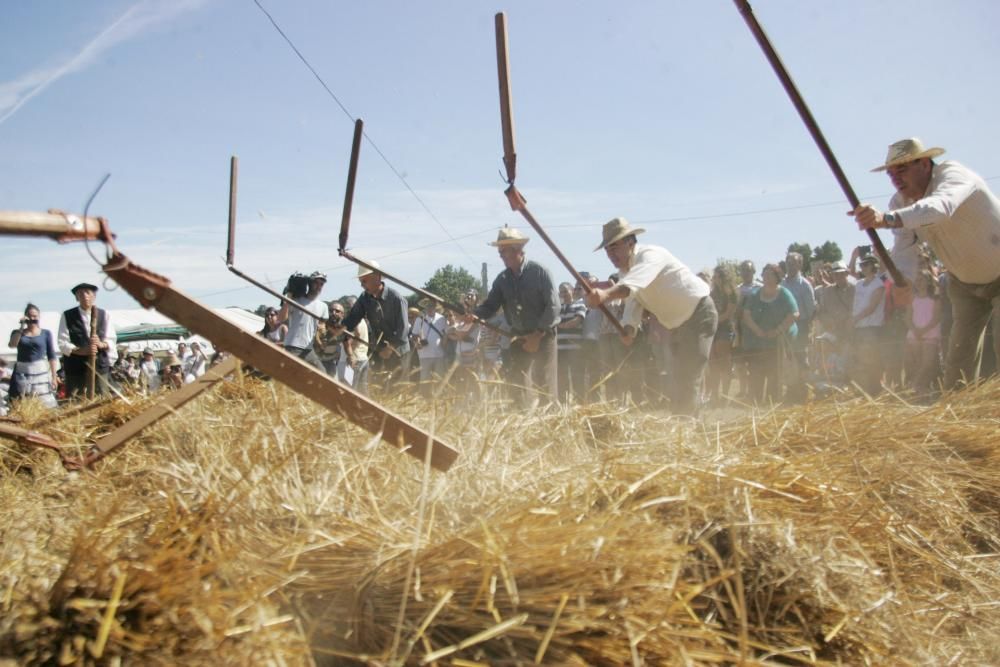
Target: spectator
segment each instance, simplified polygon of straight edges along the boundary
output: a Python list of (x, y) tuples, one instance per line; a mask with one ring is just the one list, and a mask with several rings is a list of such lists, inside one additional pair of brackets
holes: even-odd
[(170, 354), (166, 359), (162, 365), (161, 378), (161, 385), (169, 389), (178, 389), (182, 387), (184, 383), (183, 370), (183, 364), (176, 354)]
[(821, 371), (832, 379), (846, 378), (846, 362), (853, 331), (852, 321), (854, 297), (855, 293), (854, 281), (843, 262), (837, 260), (826, 272), (833, 283), (820, 287), (817, 291), (817, 299), (818, 303), (816, 319), (821, 332), (817, 339)]
[(937, 283), (932, 273), (928, 270), (922, 270), (916, 276), (913, 283), (914, 298), (907, 310), (908, 330), (906, 344), (906, 374), (909, 386), (919, 395), (926, 395), (933, 390), (939, 371), (941, 331), (940, 322), (940, 302)]
[[(580, 358), (583, 368), (584, 386), (586, 390), (585, 400), (589, 402), (593, 397), (593, 393), (599, 390), (599, 384), (603, 378), (600, 342), (603, 314), (599, 308), (587, 308), (581, 332), (581, 345)], [(579, 273), (592, 289), (598, 284), (596, 278), (585, 272)], [(575, 291), (575, 297), (578, 293), (580, 299), (585, 299), (585, 291), (582, 285), (577, 285)]]
[(762, 286), (761, 282), (756, 279), (756, 271), (754, 262), (750, 260), (743, 260), (739, 266), (739, 274), (742, 282), (738, 285), (739, 295), (739, 303), (733, 317), (736, 331), (733, 354), (734, 374), (739, 382), (741, 395), (746, 398), (750, 397), (749, 390), (749, 365), (742, 342), (743, 338), (742, 327), (742, 306), (748, 296), (756, 289)]
[[(90, 362), (92, 356), (95, 361), (96, 380), (95, 393), (101, 395), (109, 393), (108, 378), (110, 367), (117, 358), (116, 335), (110, 314), (94, 305), (98, 289), (96, 285), (81, 282), (71, 290), (78, 302), (78, 306), (62, 313), (58, 330), (58, 347), (63, 356), (62, 365), (65, 378), (67, 395), (74, 396), (89, 391)], [(96, 322), (96, 329), (91, 331), (92, 308)]]
[(496, 247), (506, 268), (496, 278), (484, 302), (474, 309), (474, 315), (487, 321), (501, 309), (513, 339), (505, 365), (508, 379), (514, 386), (515, 398), (523, 408), (535, 403), (536, 394), (544, 401), (557, 399), (557, 355), (555, 328), (559, 320), (558, 296), (549, 271), (538, 263), (526, 259), (524, 248), (529, 239), (516, 229), (505, 227), (500, 230), (496, 242), (489, 244)]
[(860, 261), (862, 279), (856, 283), (851, 322), (853, 327), (851, 377), (868, 395), (877, 395), (881, 390), (882, 366), (880, 356), (881, 331), (884, 320), (884, 284), (878, 276), (879, 261), (873, 254), (867, 254)]
[[(455, 341), (456, 355), (455, 366), (452, 376), (452, 382), (458, 396), (467, 402), (478, 398), (479, 392), (479, 345), (482, 327), (476, 322), (467, 318), (455, 318), (454, 323), (448, 327), (447, 337)], [(463, 299), (463, 306), (467, 312), (472, 312), (478, 304), (478, 292), (474, 289), (469, 289)]]
[(264, 319), (264, 325), (262, 329), (258, 334), (276, 344), (282, 344), (286, 336), (288, 329), (287, 325), (283, 323), (279, 320), (279, 310), (273, 307), (269, 307), (265, 310)]
[(421, 391), (425, 396), (429, 396), (432, 388), (432, 383), (443, 377), (446, 370), (444, 342), (447, 325), (447, 319), (437, 311), (437, 302), (432, 299), (425, 299), (421, 302), (425, 309), (423, 313), (417, 315), (411, 327), (411, 337), (412, 345), (416, 348), (419, 362)]
[[(925, 149), (920, 139), (909, 138), (890, 145), (885, 162), (872, 171), (886, 171), (897, 191), (889, 202), (889, 211), (883, 212), (865, 203), (852, 212), (861, 229), (885, 228), (912, 230), (920, 240), (926, 240), (949, 273), (948, 292), (952, 304), (953, 320), (946, 357), (944, 385), (948, 390), (977, 379), (982, 355), (982, 338), (990, 318), (1000, 319), (1000, 216), (1000, 203), (980, 176), (955, 161), (936, 163), (932, 159), (944, 153), (942, 148)], [(994, 327), (992, 341), (996, 356), (1000, 357), (1000, 327)]]
[(595, 250), (604, 249), (610, 261), (622, 274), (620, 283), (612, 288), (594, 290), (587, 297), (587, 303), (591, 308), (615, 298), (627, 299), (623, 321), (626, 331), (623, 342), (631, 345), (645, 308), (669, 330), (674, 364), (674, 377), (671, 383), (671, 408), (675, 413), (693, 415), (698, 412), (703, 374), (707, 365), (718, 321), (716, 310), (709, 296), (709, 286), (665, 249), (657, 246), (636, 244), (636, 236), (646, 230), (631, 227), (625, 218), (618, 217), (606, 223), (602, 231), (602, 242)]
[(709, 364), (706, 397), (709, 401), (720, 401), (729, 395), (733, 364), (732, 353), (736, 332), (735, 321), (739, 300), (736, 277), (731, 265), (721, 262), (713, 271), (710, 294), (719, 317), (719, 322), (713, 342)]
[(582, 329), (586, 314), (587, 308), (583, 301), (574, 298), (573, 286), (567, 282), (559, 284), (558, 292), (561, 304), (560, 311), (560, 319), (557, 329), (558, 386), (561, 398), (572, 400), (579, 398), (584, 392), (584, 367), (580, 357), (581, 353)]
[(188, 358), (182, 362), (184, 366), (184, 383), (192, 383), (206, 372), (209, 361), (200, 344), (198, 341), (191, 341)]
[(791, 361), (791, 357), (786, 356), (789, 339), (797, 333), (796, 322), (798, 311), (794, 297), (789, 290), (780, 285), (781, 271), (777, 264), (766, 264), (762, 270), (763, 285), (750, 293), (743, 305), (743, 344), (746, 351), (750, 371), (749, 384), (750, 397), (754, 400), (775, 402), (781, 399), (783, 365)]
[(140, 378), (148, 393), (152, 393), (158, 390), (161, 386), (161, 367), (159, 362), (155, 359), (153, 350), (149, 348), (144, 348), (142, 355), (142, 359), (139, 365), (139, 369), (141, 373)]
[(328, 375), (338, 379), (338, 370), (343, 354), (343, 342), (346, 337), (341, 333), (337, 334), (336, 329), (340, 324), (343, 318), (344, 312), (343, 306), (338, 301), (333, 301), (328, 304), (329, 317), (325, 324), (318, 332), (315, 346), (316, 352)]
[(24, 316), (20, 321), (20, 328), (12, 331), (9, 342), (9, 347), (17, 349), (17, 357), (10, 379), (9, 396), (11, 400), (26, 397), (35, 397), (45, 406), (51, 408), (58, 407), (55, 393), (57, 386), (56, 347), (51, 331), (40, 327), (40, 311), (36, 305), (28, 303), (24, 311)]
[(786, 275), (781, 285), (789, 290), (795, 299), (799, 314), (796, 323), (797, 334), (790, 340), (799, 371), (798, 381), (788, 388), (789, 398), (799, 401), (805, 400), (806, 396), (805, 373), (808, 368), (808, 349), (816, 307), (814, 289), (812, 285), (802, 274), (804, 259), (799, 252), (789, 252), (785, 259)]

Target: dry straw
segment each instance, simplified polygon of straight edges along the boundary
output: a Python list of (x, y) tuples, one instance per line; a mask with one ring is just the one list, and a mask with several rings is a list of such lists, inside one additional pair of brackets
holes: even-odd
[[(273, 383), (238, 379), (188, 405), (88, 473), (65, 473), (52, 453), (0, 442), (0, 503), (9, 510), (0, 521), (0, 654), (20, 664), (367, 664), (997, 664), (1000, 629), (1000, 384), (992, 382), (922, 407), (893, 396), (879, 400), (838, 398), (792, 409), (765, 410), (697, 422), (628, 406), (605, 404), (517, 413), (498, 403), (424, 402), (410, 395), (388, 399), (393, 408), (459, 445), (463, 454), (449, 474), (435, 473)], [(135, 402), (72, 414), (41, 427), (46, 433), (77, 448), (144, 407)], [(26, 404), (21, 413), (27, 428), (45, 417)]]

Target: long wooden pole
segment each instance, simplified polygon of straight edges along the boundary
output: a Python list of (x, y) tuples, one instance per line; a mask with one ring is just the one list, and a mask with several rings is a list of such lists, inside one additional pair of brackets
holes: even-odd
[(342, 253), (346, 250), (349, 233), (349, 227), (352, 211), (361, 140), (363, 135), (363, 121), (359, 118), (355, 122), (353, 139), (342, 216), (338, 250)]
[[(227, 269), (232, 273), (306, 315), (318, 321), (325, 321), (321, 316), (314, 313), (293, 300), (262, 283), (238, 269), (234, 265), (237, 192), (238, 168), (238, 160), (237, 156), (232, 156), (231, 161), (230, 188), (228, 226), (228, 240), (226, 258)], [(367, 345), (367, 341), (345, 330), (345, 336)]]
[[(509, 68), (507, 28), (505, 15), (501, 12), (495, 15), (495, 24), (497, 59), (504, 155), (503, 159), (506, 170), (509, 187), (504, 191), (513, 210), (519, 212), (527, 221), (583, 289), (589, 294), (593, 290), (588, 281), (583, 278), (526, 207), (526, 200), (514, 185), (516, 170), (516, 157)], [(628, 335), (624, 327), (604, 303), (598, 307), (610, 323), (624, 336)]]
[[(852, 209), (856, 209), (861, 203), (841, 167), (812, 114), (766, 34), (756, 18), (747, 0), (734, 0), (736, 6), (762, 50), (813, 139), (839, 184)], [(866, 229), (867, 233), (874, 249), (880, 258), (883, 265), (891, 275), (896, 286), (903, 287), (908, 283), (895, 265), (875, 229)]]
[[(428, 291), (410, 284), (378, 267), (356, 257), (347, 250), (347, 244), (349, 237), (349, 232), (361, 142), (363, 134), (363, 120), (357, 119), (355, 124), (341, 224), (339, 236), (339, 254), (346, 259), (380, 275), (428, 299), (433, 300), (452, 312), (463, 315), (467, 312), (462, 306), (448, 302), (442, 298)], [(483, 320), (475, 318), (476, 322), (482, 326), (503, 335), (509, 335), (509, 332), (494, 326)]]

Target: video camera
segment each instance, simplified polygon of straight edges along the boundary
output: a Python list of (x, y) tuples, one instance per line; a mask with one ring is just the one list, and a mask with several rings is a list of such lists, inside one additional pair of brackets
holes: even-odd
[(289, 277), (283, 292), (292, 298), (304, 298), (308, 293), (310, 288), (311, 280), (309, 276), (299, 272), (295, 272)]

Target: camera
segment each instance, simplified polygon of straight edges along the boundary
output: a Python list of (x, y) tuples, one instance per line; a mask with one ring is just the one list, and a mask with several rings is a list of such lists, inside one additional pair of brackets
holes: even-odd
[(863, 258), (871, 255), (872, 251), (872, 245), (858, 246), (858, 254), (859, 258)]
[(285, 294), (293, 298), (304, 298), (308, 293), (310, 288), (311, 280), (309, 276), (299, 272), (295, 272), (289, 277), (284, 290)]

